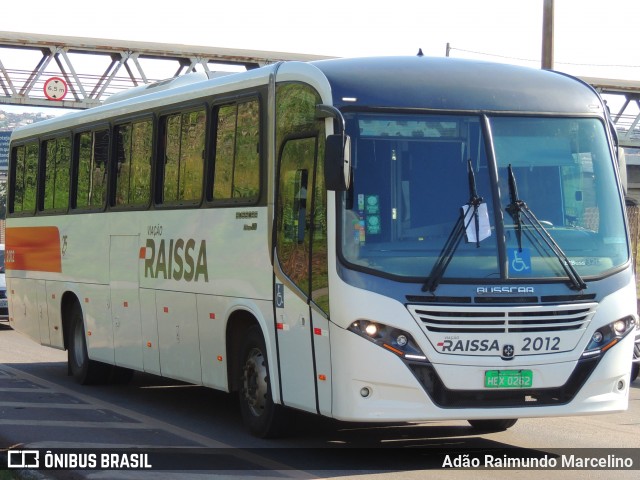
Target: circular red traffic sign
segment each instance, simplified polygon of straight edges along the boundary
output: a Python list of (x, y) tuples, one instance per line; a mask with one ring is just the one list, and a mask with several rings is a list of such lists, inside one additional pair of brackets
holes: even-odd
[(52, 77), (47, 80), (44, 85), (44, 93), (47, 99), (55, 101), (60, 101), (67, 95), (68, 89), (66, 82), (62, 78), (56, 77)]

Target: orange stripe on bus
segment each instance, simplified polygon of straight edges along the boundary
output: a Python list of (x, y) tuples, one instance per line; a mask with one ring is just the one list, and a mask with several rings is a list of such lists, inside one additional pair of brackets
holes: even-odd
[(6, 244), (5, 248), (8, 255), (5, 255), (7, 270), (19, 270), (61, 273), (62, 269), (61, 260), (60, 234), (58, 228), (53, 226), (46, 226), (42, 227), (12, 227), (6, 229)]

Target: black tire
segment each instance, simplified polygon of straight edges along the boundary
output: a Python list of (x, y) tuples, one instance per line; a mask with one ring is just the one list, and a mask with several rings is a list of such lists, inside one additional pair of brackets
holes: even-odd
[(269, 367), (264, 339), (259, 326), (253, 326), (247, 331), (240, 349), (239, 366), (239, 394), (240, 408), (244, 424), (253, 435), (262, 438), (271, 438), (283, 436), (288, 431), (288, 416), (285, 408), (274, 403), (269, 373)]
[(79, 384), (83, 385), (94, 384), (102, 384), (107, 383), (111, 372), (110, 365), (95, 361), (89, 359), (87, 348), (82, 311), (79, 305), (75, 304), (71, 309), (70, 314), (70, 324), (68, 351), (68, 358), (69, 370)]
[(630, 382), (634, 382), (638, 377), (639, 372), (640, 368), (640, 364), (636, 363), (632, 363), (631, 371)]
[(497, 432), (506, 430), (514, 425), (517, 421), (517, 419), (496, 419), (494, 420), (468, 420), (469, 424), (475, 429), (479, 431), (486, 432)]

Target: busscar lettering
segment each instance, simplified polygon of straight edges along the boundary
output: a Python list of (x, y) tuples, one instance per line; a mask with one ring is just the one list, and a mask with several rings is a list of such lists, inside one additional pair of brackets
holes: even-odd
[(475, 288), (478, 295), (493, 294), (534, 294), (535, 292), (534, 287), (510, 286), (493, 286), (489, 287), (484, 286)]
[(148, 278), (172, 280), (184, 280), (188, 282), (208, 281), (208, 272), (206, 246), (206, 241), (201, 239), (199, 247), (194, 239), (170, 239), (166, 242), (164, 238), (157, 242), (152, 238), (148, 238), (146, 244), (147, 253), (145, 257), (144, 275)]

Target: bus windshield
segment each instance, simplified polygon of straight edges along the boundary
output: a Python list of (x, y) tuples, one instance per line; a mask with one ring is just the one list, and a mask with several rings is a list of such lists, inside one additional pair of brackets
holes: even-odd
[[(358, 113), (345, 116), (353, 141), (353, 186), (345, 197), (341, 228), (342, 257), (354, 268), (388, 276), (424, 280), (441, 260), (457, 224), (462, 220), (461, 241), (456, 245), (441, 274), (442, 278), (488, 279), (567, 279), (566, 259), (579, 278), (599, 276), (626, 263), (628, 255), (622, 204), (618, 192), (614, 168), (602, 121), (591, 118), (556, 118), (496, 116), (484, 120), (477, 116)], [(535, 226), (513, 207), (514, 201), (521, 202), (538, 222)], [(493, 185), (491, 172), (497, 172), (498, 186)], [(488, 155), (488, 151), (494, 151), (495, 165)], [(469, 168), (472, 172), (473, 182), (469, 180)]]

